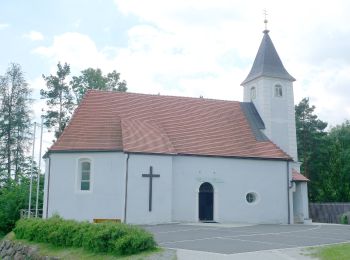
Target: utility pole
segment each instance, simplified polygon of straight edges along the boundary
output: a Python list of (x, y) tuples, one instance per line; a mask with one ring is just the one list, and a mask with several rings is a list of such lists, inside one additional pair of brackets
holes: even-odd
[(32, 153), (31, 164), (30, 181), (29, 201), (28, 206), (28, 218), (30, 218), (31, 212), (31, 205), (32, 191), (33, 173), (34, 154), (35, 148), (35, 144), (36, 126), (36, 122), (34, 122), (33, 142)]
[(43, 127), (43, 116), (41, 116), (41, 121), (40, 128), (41, 126), (40, 136), (40, 140), (39, 157), (39, 167), (37, 175), (37, 184), (36, 201), (36, 205), (35, 216), (37, 219), (38, 215), (39, 195), (40, 183), (41, 165), (41, 161), (42, 145)]

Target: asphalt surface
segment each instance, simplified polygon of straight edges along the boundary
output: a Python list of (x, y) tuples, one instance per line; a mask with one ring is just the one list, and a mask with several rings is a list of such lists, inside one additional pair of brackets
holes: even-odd
[(341, 225), (260, 225), (231, 227), (218, 224), (205, 226), (205, 224), (198, 225), (178, 224), (163, 224), (165, 225), (142, 226), (146, 229), (153, 233), (158, 244), (162, 247), (174, 249), (183, 249), (226, 254), (230, 254), (268, 250), (300, 247), (313, 246), (345, 242), (350, 241), (350, 226)]

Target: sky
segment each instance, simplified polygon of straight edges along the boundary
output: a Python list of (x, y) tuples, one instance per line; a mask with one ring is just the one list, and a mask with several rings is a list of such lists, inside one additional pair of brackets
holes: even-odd
[[(146, 1), (128, 0), (30, 0), (1, 0), (0, 5), (0, 75), (5, 73), (10, 63), (19, 63), (25, 73), (25, 77), (33, 91), (33, 116), (36, 121), (40, 121), (41, 109), (45, 107), (45, 101), (40, 99), (40, 90), (46, 87), (41, 75), (55, 74), (58, 62), (67, 62), (71, 67), (72, 75), (77, 75), (86, 68), (100, 68), (106, 74), (114, 70), (120, 73), (130, 92), (197, 97), (243, 101), (243, 89), (240, 85), (249, 72), (263, 36), (264, 22), (263, 9), (267, 10), (268, 27), (270, 36), (285, 67), (290, 74), (297, 79), (294, 85), (295, 105), (304, 97), (308, 97), (311, 104), (316, 106), (316, 114), (331, 126), (340, 124), (350, 117), (350, 1), (342, 0), (325, 1), (225, 0), (150, 0)], [(44, 151), (52, 142), (52, 135), (45, 130), (44, 141)]]

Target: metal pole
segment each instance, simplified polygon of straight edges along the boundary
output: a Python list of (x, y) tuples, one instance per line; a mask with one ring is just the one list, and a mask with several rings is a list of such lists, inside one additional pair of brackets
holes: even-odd
[(40, 140), (39, 157), (39, 167), (37, 175), (37, 184), (36, 201), (36, 207), (35, 216), (37, 219), (38, 215), (38, 207), (39, 193), (40, 183), (41, 165), (41, 161), (42, 145), (43, 127), (43, 117), (41, 117), (41, 125)]
[(30, 186), (29, 197), (28, 214), (28, 218), (30, 218), (31, 206), (32, 189), (33, 173), (34, 154), (35, 146), (35, 142), (36, 126), (36, 122), (34, 122), (34, 126), (33, 141), (32, 156), (31, 160), (31, 164), (30, 181)]

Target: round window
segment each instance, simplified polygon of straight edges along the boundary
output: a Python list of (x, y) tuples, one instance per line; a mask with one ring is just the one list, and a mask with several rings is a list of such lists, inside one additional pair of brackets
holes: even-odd
[(246, 199), (248, 203), (252, 203), (256, 201), (257, 197), (256, 193), (250, 192), (251, 193), (247, 193), (246, 198)]

